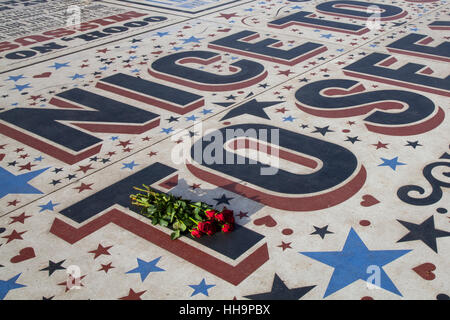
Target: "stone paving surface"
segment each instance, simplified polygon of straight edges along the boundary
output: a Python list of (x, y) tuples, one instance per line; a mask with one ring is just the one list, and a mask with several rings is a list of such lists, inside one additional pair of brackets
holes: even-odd
[[(197, 0), (117, 0), (111, 1), (1, 0), (0, 13), (0, 299), (382, 299), (447, 299), (450, 294), (450, 215), (449, 99), (450, 93), (450, 6), (446, 1), (380, 0), (375, 1)], [(131, 188), (145, 183), (156, 189), (233, 210), (238, 227), (234, 232), (195, 240), (186, 236), (172, 242), (169, 230), (155, 225), (130, 209)]]

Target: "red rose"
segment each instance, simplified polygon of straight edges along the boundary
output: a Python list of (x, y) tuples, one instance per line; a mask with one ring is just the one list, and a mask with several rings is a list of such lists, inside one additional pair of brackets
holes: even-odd
[(198, 229), (194, 228), (193, 230), (192, 228), (191, 235), (196, 238), (200, 238), (201, 237), (201, 233)]
[(215, 218), (218, 222), (223, 223), (225, 223), (226, 222), (224, 214), (221, 212), (222, 213), (217, 213), (215, 216)]
[(215, 210), (207, 210), (205, 213), (208, 219), (212, 220), (213, 219), (214, 219), (216, 213)]
[(225, 209), (220, 213), (222, 213), (224, 220), (225, 223), (233, 224), (235, 222), (234, 217), (233, 211), (231, 210)]
[(199, 231), (205, 233), (210, 236), (211, 235), (215, 233), (216, 229), (214, 224), (210, 221), (206, 221), (204, 222), (199, 222), (197, 227)]
[(227, 233), (233, 231), (234, 227), (232, 224), (224, 224), (222, 227), (222, 232)]

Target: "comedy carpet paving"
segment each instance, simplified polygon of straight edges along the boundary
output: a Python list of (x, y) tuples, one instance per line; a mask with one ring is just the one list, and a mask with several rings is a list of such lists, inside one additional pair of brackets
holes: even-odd
[[(358, 299), (449, 299), (450, 291), (450, 19), (450, 3), (444, 0), (309, 1), (295, 0), (109, 0), (0, 0), (0, 299), (94, 299), (182, 299), (187, 300)], [(189, 200), (206, 202), (215, 208), (233, 210), (236, 230), (195, 239), (188, 234), (172, 241), (169, 230), (138, 214), (129, 197), (142, 184)]]

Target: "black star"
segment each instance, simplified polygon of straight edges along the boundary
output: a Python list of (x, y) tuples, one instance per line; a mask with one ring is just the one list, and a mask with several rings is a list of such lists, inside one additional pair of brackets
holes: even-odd
[(430, 216), (429, 218), (424, 221), (420, 224), (416, 224), (399, 220), (396, 220), (401, 224), (410, 231), (409, 233), (396, 242), (402, 242), (420, 240), (437, 253), (437, 245), (436, 238), (441, 237), (446, 237), (450, 236), (450, 232), (445, 231), (441, 230), (435, 229), (434, 221), (434, 217)]
[(14, 162), (8, 162), (8, 166), (15, 166), (17, 163), (17, 161), (12, 161)]
[(415, 149), (417, 146), (422, 146), (418, 141), (410, 142), (412, 141), (407, 141), (407, 144), (404, 146), (410, 146)]
[(77, 177), (76, 176), (75, 174), (70, 174), (65, 178), (70, 180)]
[(48, 271), (50, 276), (57, 270), (63, 270), (67, 268), (63, 267), (62, 268), (62, 264), (66, 261), (64, 260), (63, 260), (57, 263), (52, 262), (54, 261), (49, 260), (49, 266), (43, 269), (39, 270), (40, 271)]
[(179, 117), (176, 117), (172, 116), (168, 119), (165, 119), (170, 123), (175, 121), (176, 122), (178, 122)]
[(101, 162), (103, 163), (110, 162), (110, 159), (108, 158), (104, 158), (100, 160), (102, 161)]
[(306, 78), (302, 78), (304, 79), (300, 79), (299, 82), (307, 82), (310, 80)]
[(306, 294), (316, 286), (301, 287), (289, 289), (279, 277), (277, 274), (275, 274), (271, 290), (270, 292), (256, 294), (245, 296), (244, 297), (249, 299), (256, 300), (298, 300)]
[(259, 102), (255, 99), (253, 99), (229, 111), (220, 121), (231, 118), (239, 116), (245, 114), (253, 115), (261, 118), (270, 120), (270, 117), (265, 113), (264, 109), (270, 106), (282, 103), (285, 101), (271, 101)]
[(55, 297), (54, 296), (48, 297), (44, 297), (43, 295), (42, 300), (51, 300)]
[(307, 125), (303, 124), (299, 126), (302, 128), (303, 129), (310, 127)]
[(347, 139), (344, 141), (349, 141), (353, 144), (358, 141), (362, 141), (358, 139), (358, 136), (352, 137), (347, 136)]
[(51, 172), (58, 173), (60, 172), (63, 171), (63, 168), (56, 168)]
[(224, 203), (230, 205), (229, 200), (234, 199), (232, 198), (227, 198), (225, 194), (224, 194), (219, 198), (215, 198), (213, 199), (217, 201), (216, 205), (218, 205)]
[(232, 95), (225, 97), (227, 100), (235, 100), (236, 98), (236, 96)]
[(328, 230), (328, 225), (325, 225), (327, 226), (321, 228), (314, 226), (313, 226), (315, 229), (315, 231), (309, 235), (313, 235), (318, 234), (323, 240), (325, 236), (327, 234), (333, 234), (333, 232), (329, 231)]
[(263, 84), (259, 84), (258, 87), (266, 88), (268, 85), (267, 83)]
[(62, 182), (59, 180), (51, 180), (53, 181), (48, 184), (52, 184), (54, 187), (57, 183), (58, 184)]
[(322, 127), (322, 128), (314, 126), (317, 129), (311, 133), (319, 133), (323, 135), (321, 136), (325, 136), (326, 134), (326, 133), (330, 132), (334, 132), (333, 130), (329, 130), (329, 126)]
[(133, 39), (129, 41), (132, 43), (140, 42), (143, 40), (141, 39)]
[(91, 158), (90, 157), (90, 162), (93, 162), (91, 161), (95, 162), (99, 159), (97, 158), (99, 157), (95, 156)]

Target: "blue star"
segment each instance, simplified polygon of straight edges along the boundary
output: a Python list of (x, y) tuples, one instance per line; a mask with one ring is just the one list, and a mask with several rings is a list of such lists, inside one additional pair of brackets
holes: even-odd
[(172, 49), (176, 51), (182, 50), (184, 48), (182, 47), (173, 47)]
[(54, 207), (60, 204), (58, 203), (53, 204), (51, 200), (46, 204), (44, 205), (39, 205), (39, 207), (41, 207), (40, 211), (38, 212), (41, 212), (47, 210), (54, 211)]
[(291, 7), (291, 9), (298, 10), (303, 9), (301, 8), (303, 7), (299, 6), (295, 5), (297, 6)]
[(16, 283), (17, 279), (20, 277), (21, 273), (20, 273), (6, 281), (4, 280), (0, 280), (0, 300), (3, 300), (10, 290), (19, 289), (17, 288), (27, 287), (24, 285)]
[(163, 36), (169, 35), (169, 32), (157, 32), (156, 35), (160, 37), (165, 37)]
[(8, 76), (10, 77), (6, 80), (4, 81), (13, 81), (15, 82), (22, 79), (27, 78), (22, 76), (24, 75), (22, 73), (21, 75), (15, 76)]
[(211, 113), (212, 113), (212, 109), (204, 109), (199, 113), (202, 113), (204, 115)]
[(168, 134), (173, 131), (174, 131), (172, 127), (168, 127), (170, 128), (162, 128), (161, 133), (165, 133)]
[(126, 271), (127, 274), (132, 273), (139, 273), (141, 278), (142, 283), (151, 272), (158, 272), (165, 271), (165, 270), (156, 266), (156, 265), (162, 257), (159, 257), (151, 261), (147, 262), (146, 262), (138, 258), (137, 257), (138, 267), (127, 272)]
[(393, 170), (395, 171), (397, 166), (402, 165), (407, 165), (404, 163), (398, 162), (398, 157), (396, 157), (392, 159), (379, 158), (384, 162), (381, 164), (377, 166), (388, 166)]
[[(357, 234), (352, 227), (349, 233), (342, 251), (330, 252), (299, 252), (299, 253), (321, 262), (329, 266), (334, 268), (334, 270), (325, 293), (324, 298), (358, 280), (363, 280), (373, 285), (379, 284), (380, 287), (401, 296), (399, 291), (382, 268), (385, 265), (393, 261), (411, 251), (412, 250), (369, 250)], [(380, 279), (374, 283), (367, 281), (372, 277), (372, 273), (368, 272), (374, 267), (379, 268), (379, 273)]]
[(77, 73), (72, 76), (69, 76), (69, 78), (72, 78), (70, 79), (75, 80), (81, 78), (81, 79), (84, 78), (85, 75), (83, 74), (81, 75)]
[(18, 90), (19, 92), (23, 90), (29, 88), (33, 88), (30, 85), (30, 83), (28, 83), (24, 85), (17, 85), (16, 83), (15, 88), (11, 89), (12, 90)]
[(34, 161), (39, 161), (39, 162), (43, 160), (44, 158), (41, 156), (34, 158)]
[(191, 43), (192, 42), (197, 43), (201, 42), (199, 41), (205, 38), (197, 38), (193, 36), (189, 37), (191, 38), (185, 39), (180, 39), (184, 41), (183, 44)]
[(54, 65), (48, 67), (52, 67), (56, 69), (54, 70), (57, 70), (63, 67), (70, 67), (69, 62), (63, 63), (59, 63), (55, 62)]
[(118, 139), (118, 136), (113, 136), (109, 139), (113, 141), (114, 141)]
[(0, 199), (9, 194), (42, 194), (41, 191), (28, 184), (28, 182), (48, 169), (49, 167), (34, 171), (15, 176), (15, 175), (0, 167)]
[(187, 122), (188, 121), (196, 121), (196, 119), (200, 118), (195, 116), (196, 115), (192, 115), (188, 117), (186, 117)]
[(191, 297), (200, 293), (205, 294), (203, 295), (209, 296), (208, 293), (208, 289), (209, 289), (215, 286), (216, 285), (207, 285), (204, 278), (203, 278), (199, 285), (190, 285), (188, 286), (195, 290), (194, 291), (191, 295)]
[(320, 36), (321, 38), (325, 38), (329, 39), (334, 36), (331, 34), (321, 34)]
[(139, 69), (133, 69), (135, 70), (131, 70), (131, 72), (136, 73), (140, 71)]
[(120, 169), (123, 169), (128, 168), (132, 170), (133, 170), (134, 167), (139, 165), (140, 164), (135, 164), (134, 159), (132, 162), (128, 163), (121, 163), (125, 166)]
[(287, 116), (289, 117), (283, 117), (283, 122), (290, 121), (288, 122), (293, 122), (295, 118), (291, 116)]

